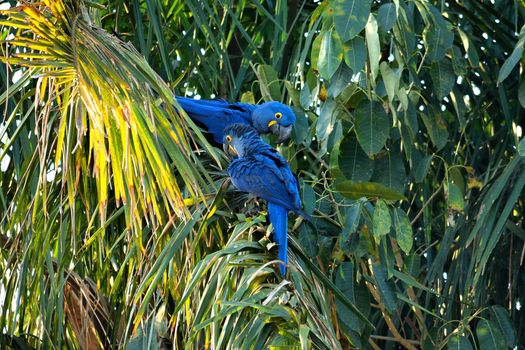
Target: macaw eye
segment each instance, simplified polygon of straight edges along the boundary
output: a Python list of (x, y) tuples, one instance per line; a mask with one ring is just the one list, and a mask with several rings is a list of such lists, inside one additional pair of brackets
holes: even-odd
[(278, 112), (274, 114), (275, 118), (279, 119), (282, 118), (282, 113)]
[(230, 135), (226, 135), (226, 140), (227, 142), (231, 142), (232, 141), (232, 137)]

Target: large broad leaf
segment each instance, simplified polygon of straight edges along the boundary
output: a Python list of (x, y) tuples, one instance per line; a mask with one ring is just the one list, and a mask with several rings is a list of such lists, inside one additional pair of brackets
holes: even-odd
[(381, 62), (380, 67), (381, 74), (388, 96), (389, 102), (392, 102), (393, 98), (397, 95), (398, 92), (400, 79), (402, 71), (402, 66), (394, 70), (390, 68), (387, 62)]
[(456, 80), (456, 76), (454, 72), (452, 64), (449, 59), (445, 58), (436, 63), (432, 63), (430, 73), (433, 82), (433, 86), (436, 97), (440, 100), (447, 96), (450, 92), (454, 86)]
[(390, 123), (383, 107), (379, 102), (373, 101), (373, 102), (360, 105), (355, 112), (355, 129), (358, 140), (362, 148), (370, 157), (381, 150), (389, 136), (390, 127)]
[(334, 98), (338, 96), (348, 85), (351, 81), (353, 72), (347, 65), (341, 64), (339, 68), (328, 83), (327, 92), (329, 96)]
[(518, 153), (521, 157), (525, 157), (525, 138), (522, 138), (518, 145)]
[(413, 234), (411, 225), (407, 215), (401, 208), (397, 208), (394, 212), (394, 225), (396, 233), (396, 239), (398, 243), (400, 248), (408, 255), (412, 249), (413, 241)]
[(379, 68), (379, 64), (381, 57), (381, 50), (378, 32), (377, 22), (372, 14), (370, 16), (367, 23), (365, 29), (366, 44), (368, 49), (370, 70), (372, 77), (372, 83), (375, 83), (378, 73)]
[(458, 334), (454, 334), (449, 337), (449, 338), (447, 342), (447, 346), (449, 350), (471, 350), (473, 349), (471, 344), (467, 337)]
[(387, 273), (386, 269), (382, 266), (378, 264), (374, 264), (373, 267), (374, 277), (377, 285), (381, 300), (382, 306), (383, 304), (390, 313), (391, 313), (396, 309), (397, 305), (396, 306), (397, 300), (395, 291), (391, 283), (387, 279)]
[(343, 139), (339, 146), (338, 162), (338, 166), (342, 173), (347, 179), (358, 182), (369, 181), (373, 173), (374, 167), (374, 161), (367, 156), (359, 145), (353, 132), (349, 132)]
[(414, 180), (418, 183), (422, 182), (426, 176), (430, 167), (433, 157), (432, 155), (429, 155), (420, 160), (416, 167), (414, 175)]
[[(356, 304), (355, 292), (354, 290), (356, 286), (354, 275), (353, 263), (345, 262), (340, 265), (335, 274), (335, 284), (345, 295), (352, 303)], [(363, 327), (357, 315), (354, 314), (350, 308), (338, 300), (336, 300), (337, 317), (343, 322), (340, 323), (350, 330), (358, 331)]]
[(382, 200), (378, 200), (375, 207), (374, 211), (373, 220), (373, 232), (374, 236), (378, 242), (381, 240), (381, 237), (389, 233), (391, 226), (391, 217), (389, 209), (386, 203)]
[(367, 23), (370, 12), (370, 0), (335, 0), (333, 4), (334, 12), (334, 24), (337, 32), (343, 41), (347, 41), (351, 39), (361, 32)]
[(379, 27), (384, 33), (392, 29), (395, 24), (397, 17), (396, 8), (395, 4), (391, 3), (385, 3), (379, 8), (377, 20)]
[(516, 332), (514, 327), (512, 321), (509, 316), (509, 312), (503, 307), (499, 305), (495, 305), (491, 307), (491, 319), (499, 328), (504, 337), (507, 346), (511, 348), (515, 346), (517, 342), (516, 336)]
[(326, 32), (321, 32), (314, 40), (312, 44), (312, 47), (310, 53), (311, 67), (316, 70), (318, 70), (318, 61), (324, 34)]
[(505, 61), (500, 70), (498, 76), (497, 82), (499, 83), (503, 81), (507, 78), (521, 58), (523, 54), (525, 41), (525, 36), (519, 40), (512, 53)]
[(463, 195), (460, 189), (455, 183), (449, 182), (447, 186), (447, 197), (448, 207), (453, 210), (460, 212), (463, 212), (465, 205), (465, 203)]
[(448, 132), (446, 124), (441, 114), (435, 113), (428, 114), (424, 112), (420, 114), (432, 142), (436, 147), (438, 151), (442, 149), (446, 144), (448, 140)]
[(259, 80), (260, 84), (261, 93), (265, 101), (276, 101), (281, 99), (281, 93), (279, 81), (277, 73), (272, 66), (260, 64), (257, 68), (257, 76)]
[(370, 181), (380, 183), (393, 190), (399, 193), (404, 193), (406, 182), (406, 173), (403, 158), (400, 152), (392, 150), (387, 153), (379, 159), (375, 160), (374, 173)]
[(445, 55), (447, 50), (453, 45), (454, 35), (450, 28), (448, 23), (444, 19), (439, 11), (432, 7), (433, 23), (428, 25), (423, 34), (424, 42), (430, 62), (436, 62), (441, 60)]
[(344, 55), (344, 59), (347, 65), (351, 68), (354, 73), (358, 73), (364, 68), (366, 60), (366, 53), (367, 53), (364, 39), (360, 37), (356, 37), (349, 41), (343, 44)]
[(319, 53), (319, 59), (317, 64), (319, 73), (322, 77), (326, 79), (330, 79), (334, 74), (337, 70), (343, 58), (343, 53), (342, 44), (340, 39), (336, 32), (332, 31), (328, 31), (322, 34), (322, 40)]
[(522, 81), (519, 88), (518, 95), (518, 96), (521, 106), (525, 108), (525, 80), (522, 80)]
[(491, 321), (484, 319), (480, 319), (476, 328), (476, 333), (481, 350), (500, 350), (506, 348), (505, 340), (498, 327)]
[(381, 198), (387, 200), (402, 200), (406, 198), (403, 195), (395, 191), (390, 189), (382, 184), (370, 182), (354, 182), (348, 180), (336, 184), (336, 188), (339, 193), (344, 196), (351, 199), (358, 199), (362, 197), (373, 198)]
[(323, 104), (320, 113), (319, 117), (317, 121), (316, 130), (316, 135), (319, 141), (324, 142), (326, 141), (333, 127), (337, 106), (334, 100), (330, 98)]

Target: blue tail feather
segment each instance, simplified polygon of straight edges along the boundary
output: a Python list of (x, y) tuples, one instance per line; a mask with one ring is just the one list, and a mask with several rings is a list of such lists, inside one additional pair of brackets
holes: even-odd
[(284, 266), (281, 262), (279, 266), (281, 275), (286, 276), (286, 266), (288, 263), (288, 258), (287, 254), (288, 246), (288, 210), (285, 208), (279, 205), (271, 203), (268, 203), (268, 209), (269, 217), (274, 229), (274, 238), (278, 246), (278, 256), (279, 260), (284, 261)]

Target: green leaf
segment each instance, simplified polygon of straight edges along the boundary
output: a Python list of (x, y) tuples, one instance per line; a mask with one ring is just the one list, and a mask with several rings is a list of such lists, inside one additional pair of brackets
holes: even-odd
[(525, 79), (521, 81), (518, 93), (518, 96), (520, 103), (523, 108), (525, 108)]
[(316, 135), (319, 141), (324, 142), (328, 139), (329, 134), (333, 128), (334, 118), (336, 113), (337, 105), (333, 99), (329, 98), (322, 106), (316, 126)]
[(448, 141), (448, 132), (447, 127), (444, 120), (441, 115), (436, 113), (428, 114), (423, 112), (419, 114), (424, 123), (431, 140), (433, 144), (434, 144), (438, 151), (444, 147)]
[(460, 335), (456, 333), (450, 336), (447, 342), (447, 346), (449, 350), (471, 350), (473, 349), (471, 344), (467, 337), (465, 336)]
[(363, 150), (367, 153), (369, 157), (379, 152), (383, 147), (389, 136), (390, 127), (390, 123), (382, 105), (379, 102), (373, 101), (374, 102), (361, 104), (356, 110), (354, 114), (355, 118), (355, 129), (358, 140)]
[(380, 28), (383, 32), (387, 32), (393, 28), (397, 19), (396, 6), (392, 3), (382, 4), (378, 11), (377, 21)]
[(390, 189), (383, 185), (378, 183), (368, 182), (355, 182), (348, 180), (336, 184), (336, 188), (339, 193), (345, 197), (352, 199), (358, 199), (362, 197), (373, 198), (381, 198), (387, 200), (402, 200), (406, 198), (403, 195), (395, 191)]
[(318, 66), (318, 70), (321, 76), (322, 77), (329, 80), (334, 74), (337, 70), (342, 61), (343, 57), (343, 53), (342, 44), (340, 39), (336, 32), (331, 30), (326, 32), (322, 36), (322, 40), (319, 55)]
[(373, 173), (374, 167), (374, 161), (369, 158), (359, 145), (353, 132), (349, 132), (342, 141), (339, 146), (338, 163), (339, 168), (347, 179), (358, 182), (362, 182), (369, 181)]
[(334, 12), (334, 24), (337, 32), (343, 41), (347, 41), (351, 39), (361, 32), (365, 26), (368, 20), (370, 12), (370, 0), (335, 0), (333, 4)]
[(378, 200), (375, 207), (374, 211), (373, 220), (373, 233), (378, 243), (381, 239), (381, 237), (389, 233), (391, 225), (391, 218), (388, 206), (387, 205), (384, 200)]
[(429, 155), (420, 160), (417, 166), (414, 174), (414, 178), (417, 183), (421, 183), (427, 175), (429, 169), (432, 161), (433, 157), (432, 155)]
[(318, 249), (319, 251), (318, 242), (318, 236), (314, 229), (309, 225), (301, 225), (299, 229), (299, 241), (302, 248), (307, 255), (312, 258), (318, 255)]
[(509, 316), (509, 312), (503, 307), (499, 305), (495, 305), (491, 307), (491, 319), (498, 327), (505, 339), (507, 346), (511, 348), (517, 345), (516, 332), (512, 321)]
[(312, 49), (311, 47), (310, 55), (311, 65), (312, 69), (318, 70), (318, 62), (321, 48), (322, 40), (323, 42), (323, 37), (326, 32), (322, 32), (318, 35), (317, 35), (312, 44)]
[(456, 76), (453, 70), (452, 64), (449, 59), (445, 58), (436, 63), (432, 63), (430, 73), (433, 83), (433, 88), (435, 93), (438, 100), (442, 100), (446, 96), (448, 95), (454, 86), (456, 80)]
[(399, 193), (404, 193), (407, 180), (404, 162), (401, 153), (394, 149), (386, 153), (379, 159), (375, 160), (374, 173), (371, 180), (373, 182), (380, 183), (393, 190)]
[(352, 69), (353, 73), (357, 73), (363, 70), (365, 66), (367, 50), (366, 52), (365, 40), (359, 36), (343, 44), (344, 58), (347, 65)]
[[(356, 304), (355, 291), (354, 292), (355, 286), (354, 271), (353, 264), (348, 262), (343, 262), (338, 268), (335, 273), (335, 285), (352, 303)], [(362, 324), (357, 316), (352, 312), (353, 311), (340, 301), (336, 300), (337, 317), (341, 320), (341, 324), (348, 328), (349, 330), (360, 331)]]
[(377, 288), (380, 294), (381, 302), (391, 314), (397, 307), (397, 298), (393, 287), (391, 283), (387, 280), (387, 276), (386, 269), (379, 264), (374, 264), (373, 266), (374, 278), (376, 282)]
[(342, 229), (340, 234), (338, 238), (339, 245), (344, 251), (349, 252), (352, 247), (352, 241), (356, 238), (355, 234), (359, 226), (361, 215), (362, 205), (363, 205), (362, 201), (356, 201), (346, 210), (345, 217), (345, 221)]
[(375, 83), (378, 73), (379, 68), (379, 64), (381, 57), (381, 51), (377, 23), (373, 15), (370, 15), (367, 23), (365, 29), (366, 44), (368, 49), (370, 70), (372, 78), (372, 84), (376, 84)]
[(400, 247), (404, 253), (408, 255), (412, 249), (413, 241), (413, 234), (411, 224), (409, 219), (405, 212), (401, 208), (397, 208), (394, 212), (394, 225), (396, 233), (396, 239)]
[(248, 92), (244, 92), (241, 96), (241, 97), (240, 101), (243, 103), (255, 104), (255, 100), (253, 92), (249, 91)]
[(351, 69), (345, 64), (341, 64), (340, 66), (332, 78), (327, 84), (327, 92), (330, 97), (335, 98), (351, 83), (353, 73)]
[(273, 67), (268, 65), (260, 64), (257, 68), (256, 72), (259, 80), (261, 93), (265, 101), (276, 101), (280, 100), (281, 96), (281, 91), (278, 77), (277, 73)]
[(399, 87), (399, 83), (402, 71), (402, 69), (396, 69), (396, 71), (391, 69), (387, 62), (381, 62), (380, 67), (381, 75), (383, 79), (388, 96), (389, 103), (390, 101), (391, 103), (393, 99), (397, 94)]
[(505, 80), (509, 75), (521, 59), (523, 54), (524, 48), (525, 39), (523, 38), (518, 41), (518, 42), (513, 51), (511, 55), (506, 59), (499, 72), (497, 82), (498, 84)]
[(521, 157), (525, 157), (525, 138), (522, 138), (518, 145), (517, 151), (518, 149), (518, 153)]
[(305, 183), (303, 183), (302, 188), (302, 195), (304, 206), (304, 210), (308, 215), (312, 214), (315, 208), (316, 202), (316, 196), (315, 192), (311, 186)]
[(457, 185), (449, 181), (448, 186), (448, 194), (447, 192), (448, 207), (454, 210), (459, 212), (463, 212), (465, 204), (462, 192), (461, 191)]
[(505, 349), (506, 347), (505, 341), (499, 329), (491, 321), (484, 319), (480, 319), (477, 326), (476, 331), (477, 338), (481, 349), (486, 350), (498, 350)]
[(424, 42), (430, 62), (437, 62), (444, 58), (447, 50), (452, 46), (454, 38), (452, 31), (447, 27), (445, 20), (439, 21), (437, 25), (431, 25), (425, 29), (423, 34)]

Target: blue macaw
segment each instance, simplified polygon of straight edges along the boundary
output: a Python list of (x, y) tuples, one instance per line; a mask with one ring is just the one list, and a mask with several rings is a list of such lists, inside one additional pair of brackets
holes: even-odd
[(280, 272), (284, 276), (286, 272), (286, 266), (288, 262), (287, 252), (288, 242), (287, 234), (288, 228), (288, 212), (293, 211), (309, 220), (309, 216), (301, 210), (302, 205), (299, 193), (297, 180), (290, 169), (287, 162), (277, 151), (262, 140), (253, 128), (245, 124), (234, 124), (224, 129), (223, 150), (235, 158), (228, 167), (228, 172), (233, 184), (238, 190), (251, 193), (267, 201), (269, 217), (274, 229), (274, 238), (278, 246), (278, 258), (285, 263), (280, 265)]
[(213, 136), (214, 141), (222, 144), (224, 135), (224, 129), (230, 125), (236, 123), (241, 123), (253, 126), (259, 135), (270, 132), (278, 137), (277, 143), (280, 143), (289, 138), (293, 124), (295, 123), (296, 118), (291, 108), (286, 105), (279, 102), (268, 102), (258, 105), (237, 102), (233, 104), (223, 100), (198, 100), (182, 97), (177, 97), (177, 101), (189, 116), (195, 121), (203, 125)]

